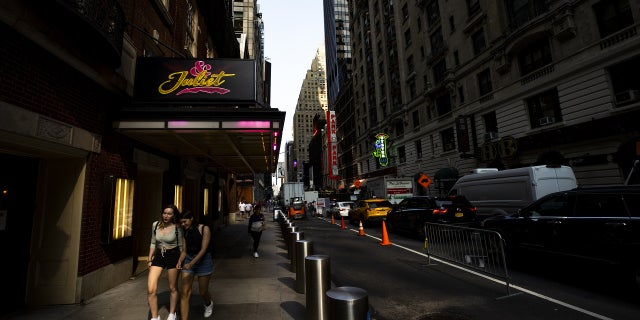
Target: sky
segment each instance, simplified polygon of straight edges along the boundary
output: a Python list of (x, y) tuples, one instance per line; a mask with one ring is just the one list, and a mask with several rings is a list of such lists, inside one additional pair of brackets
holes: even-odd
[(287, 141), (293, 141), (293, 116), (301, 86), (307, 71), (310, 67), (317, 50), (323, 44), (324, 38), (323, 13), (323, 0), (258, 0), (259, 10), (262, 14), (264, 25), (264, 44), (265, 58), (271, 62), (272, 68), (272, 74), (271, 107), (286, 112), (286, 115), (279, 158), (279, 162), (285, 161), (283, 152)]

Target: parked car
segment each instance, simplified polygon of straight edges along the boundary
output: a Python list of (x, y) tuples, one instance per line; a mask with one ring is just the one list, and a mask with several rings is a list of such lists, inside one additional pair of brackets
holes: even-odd
[(392, 206), (391, 202), (385, 199), (375, 198), (370, 199), (366, 199), (357, 201), (356, 206), (350, 210), (348, 214), (350, 223), (355, 224), (360, 221), (364, 224), (383, 221), (386, 217), (387, 213), (391, 210)]
[(338, 219), (343, 218), (348, 219), (349, 214), (349, 210), (355, 206), (355, 203), (352, 201), (338, 201), (334, 206), (330, 208), (329, 213), (330, 216), (331, 214), (334, 218)]
[(522, 208), (545, 195), (555, 192), (569, 190), (577, 187), (575, 175), (571, 167), (554, 165), (540, 165), (503, 170), (492, 168), (473, 169), (471, 174), (464, 175), (456, 182), (448, 194), (465, 196), (470, 202), (478, 208), (478, 218), (484, 218), (497, 215), (506, 215), (515, 213)]
[(476, 219), (477, 208), (470, 203), (465, 197), (461, 196), (438, 197), (434, 196), (416, 196), (404, 199), (399, 203), (387, 214), (386, 221), (386, 225), (390, 232), (404, 232), (424, 239), (425, 233), (425, 223), (468, 224), (474, 223)]
[(522, 258), (531, 257), (531, 253), (540, 252), (568, 258), (572, 260), (596, 262), (622, 266), (637, 284), (640, 284), (640, 186), (602, 186), (600, 187), (581, 187), (570, 190), (550, 194), (534, 202), (513, 215), (493, 217), (482, 222), (481, 227), (499, 232), (504, 239), (509, 254)]
[(304, 201), (300, 200), (295, 200), (291, 202), (291, 203), (288, 210), (288, 218), (291, 219), (299, 219), (306, 218), (306, 207)]

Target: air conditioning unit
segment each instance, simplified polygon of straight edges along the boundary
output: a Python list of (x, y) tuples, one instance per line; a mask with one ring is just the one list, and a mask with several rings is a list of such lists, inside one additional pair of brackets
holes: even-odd
[(554, 117), (550, 116), (546, 116), (539, 119), (539, 123), (541, 127), (542, 126), (553, 124), (555, 121)]
[(497, 132), (486, 132), (485, 135), (485, 140), (490, 140), (488, 141), (494, 140), (499, 138), (499, 136)]
[(640, 91), (638, 90), (627, 90), (617, 93), (615, 96), (616, 100), (616, 104), (624, 104), (634, 102), (640, 100)]

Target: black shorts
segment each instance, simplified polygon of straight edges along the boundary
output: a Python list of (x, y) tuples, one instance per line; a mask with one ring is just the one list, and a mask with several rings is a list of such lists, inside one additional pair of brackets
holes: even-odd
[(164, 269), (172, 269), (176, 268), (180, 255), (180, 251), (178, 247), (172, 249), (166, 250), (163, 253), (161, 249), (156, 249), (153, 261), (152, 262), (152, 266), (156, 266), (161, 267)]

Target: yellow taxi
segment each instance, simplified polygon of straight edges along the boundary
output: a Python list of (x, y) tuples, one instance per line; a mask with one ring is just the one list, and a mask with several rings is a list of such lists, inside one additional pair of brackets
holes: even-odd
[(364, 224), (366, 223), (379, 222), (383, 221), (386, 217), (388, 212), (392, 209), (392, 203), (386, 199), (376, 198), (370, 199), (365, 199), (357, 201), (356, 206), (349, 211), (349, 219), (352, 224), (358, 223), (360, 220)]

